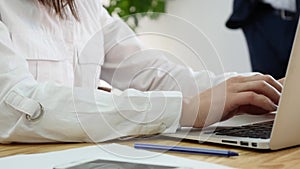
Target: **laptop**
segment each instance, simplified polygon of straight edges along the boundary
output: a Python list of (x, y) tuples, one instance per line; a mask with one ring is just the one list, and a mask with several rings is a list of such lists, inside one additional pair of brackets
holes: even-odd
[(300, 104), (300, 29), (300, 22), (299, 22), (290, 58), (283, 89), (278, 108), (276, 112), (266, 115), (259, 116), (247, 115), (240, 115), (228, 120), (203, 129), (189, 128), (183, 128), (174, 134), (166, 134), (167, 136), (172, 137), (192, 140), (196, 140), (200, 142), (207, 142), (224, 144), (257, 149), (265, 149), (276, 150), (294, 146), (300, 145), (300, 108), (298, 104)]

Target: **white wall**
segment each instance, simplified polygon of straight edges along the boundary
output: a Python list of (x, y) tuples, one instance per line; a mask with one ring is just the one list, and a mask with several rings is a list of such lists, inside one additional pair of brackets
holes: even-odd
[[(225, 23), (229, 16), (232, 9), (232, 0), (168, 0), (168, 6), (167, 10), (169, 15), (160, 17), (158, 21), (143, 20), (138, 31), (142, 33), (140, 36), (142, 40), (152, 48), (158, 48), (166, 51), (171, 56), (175, 56), (179, 62), (190, 65), (194, 69), (208, 69), (218, 73), (223, 71), (222, 66), (225, 71), (247, 72), (251, 70), (249, 60), (248, 51), (244, 37), (241, 30), (230, 30), (225, 27)], [(220, 62), (218, 62), (218, 54), (220, 57)], [(213, 44), (212, 46), (209, 41)]]

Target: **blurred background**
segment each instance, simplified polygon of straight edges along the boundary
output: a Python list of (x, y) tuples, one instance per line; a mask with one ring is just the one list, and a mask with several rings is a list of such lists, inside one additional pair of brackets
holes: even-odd
[[(163, 4), (159, 4), (155, 2), (154, 6), (160, 6), (157, 8), (149, 8), (150, 11), (165, 12), (166, 15), (162, 14), (157, 16), (143, 14), (144, 17), (130, 17), (125, 19), (134, 29), (139, 34), (140, 38), (148, 47), (165, 51), (170, 58), (176, 62), (188, 65), (196, 70), (207, 69), (216, 73), (229, 72), (247, 72), (251, 71), (248, 51), (245, 39), (241, 30), (230, 30), (224, 26), (232, 10), (232, 0), (165, 0)], [(112, 0), (110, 5), (109, 0), (104, 0), (105, 3), (110, 12), (121, 13), (125, 16), (139, 10), (131, 7), (127, 10), (130, 0)], [(117, 7), (113, 5), (121, 6), (121, 9)], [(140, 4), (134, 4), (137, 6)]]

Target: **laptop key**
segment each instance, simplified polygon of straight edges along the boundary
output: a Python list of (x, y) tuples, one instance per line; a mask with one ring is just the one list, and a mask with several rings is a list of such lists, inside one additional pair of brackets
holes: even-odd
[(232, 127), (215, 131), (214, 133), (217, 135), (232, 136), (236, 137), (240, 137), (257, 138), (266, 139), (270, 138), (273, 122), (273, 121), (269, 122), (266, 122), (248, 125), (243, 126), (239, 127)]

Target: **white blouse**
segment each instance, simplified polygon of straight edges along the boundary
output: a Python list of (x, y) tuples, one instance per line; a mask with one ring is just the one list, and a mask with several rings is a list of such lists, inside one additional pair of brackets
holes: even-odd
[[(169, 132), (175, 132), (179, 125), (183, 101), (188, 103), (190, 97), (221, 82), (234, 74), (216, 76), (207, 71), (195, 72), (188, 68), (176, 65), (168, 61), (160, 52), (146, 49), (127, 26), (121, 20), (112, 18), (101, 5), (100, 0), (76, 1), (80, 18), (79, 22), (72, 17), (62, 20), (35, 0), (0, 0), (0, 123), (0, 142), (4, 143), (15, 142), (100, 142), (125, 136)], [(105, 80), (115, 88), (120, 89), (121, 93), (110, 93), (97, 90), (100, 78)]]

